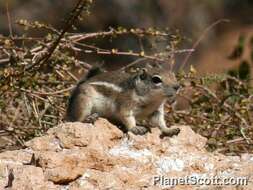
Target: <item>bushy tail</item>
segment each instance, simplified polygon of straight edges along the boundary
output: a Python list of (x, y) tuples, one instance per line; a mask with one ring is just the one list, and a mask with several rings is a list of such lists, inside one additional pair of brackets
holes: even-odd
[(78, 83), (78, 85), (79, 85), (85, 82), (89, 79), (95, 76), (104, 72), (105, 72), (101, 67), (95, 66), (91, 68), (88, 72)]

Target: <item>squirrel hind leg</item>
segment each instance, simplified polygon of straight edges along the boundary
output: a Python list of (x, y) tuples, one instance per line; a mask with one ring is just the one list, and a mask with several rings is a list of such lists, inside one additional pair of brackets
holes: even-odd
[(79, 94), (79, 95), (75, 97), (69, 105), (67, 111), (67, 121), (74, 122), (74, 121), (85, 122), (85, 119), (92, 114), (92, 102), (90, 97), (85, 95), (86, 94)]

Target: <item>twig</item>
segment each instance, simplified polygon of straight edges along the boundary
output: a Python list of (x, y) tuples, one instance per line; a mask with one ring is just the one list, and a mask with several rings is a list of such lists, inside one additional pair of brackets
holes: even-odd
[(84, 34), (77, 34), (73, 35), (69, 34), (70, 35), (69, 39), (74, 41), (75, 42), (80, 42), (80, 41), (92, 38), (99, 37), (103, 37), (116, 35), (120, 35), (133, 34), (139, 36), (144, 35), (148, 35), (165, 36), (169, 36), (169, 34), (161, 32), (154, 34), (151, 32), (139, 29), (137, 30), (127, 30), (127, 29), (120, 31), (122, 30), (116, 30), (112, 28), (109, 31), (99, 32)]
[(8, 58), (4, 58), (6, 59), (1, 59), (0, 62), (0, 67), (2, 63), (3, 66), (4, 64), (8, 64), (10, 61), (10, 59)]
[(73, 74), (69, 71), (67, 69), (63, 69), (73, 80), (77, 82), (78, 80), (79, 79), (75, 76), (73, 75), (75, 74)]
[(36, 103), (35, 104), (36, 99), (34, 100), (32, 100), (32, 106), (34, 111), (34, 115), (38, 122), (41, 129), (43, 127), (40, 120), (38, 107)]
[(76, 19), (80, 16), (83, 10), (86, 5), (86, 0), (79, 0), (72, 12), (71, 16), (70, 17), (67, 21), (67, 23), (66, 25), (56, 40), (51, 46), (48, 50), (47, 54), (41, 58), (36, 62), (25, 69), (25, 71), (27, 71), (31, 69), (37, 65), (46, 63), (54, 52), (67, 31), (71, 28)]
[(25, 94), (26, 93), (23, 93), (23, 97), (25, 105), (27, 112), (29, 118), (31, 116), (31, 112), (30, 107), (29, 107), (27, 98)]
[(40, 92), (28, 90), (23, 88), (18, 88), (21, 90), (28, 93), (34, 94), (37, 95), (35, 94), (40, 95), (46, 95), (51, 96), (64, 93), (69, 91), (73, 89), (75, 87), (73, 86), (69, 87), (68, 88), (53, 92)]
[[(86, 54), (91, 54), (106, 55), (129, 56), (140, 57), (158, 61), (163, 62), (167, 61), (169, 59), (161, 58), (159, 56), (159, 54), (155, 55), (156, 56), (148, 55), (144, 54), (144, 52), (138, 52), (140, 53), (130, 51), (128, 52), (124, 51), (120, 51), (116, 49), (109, 50), (100, 48), (95, 46), (85, 44), (77, 43), (76, 43), (77, 45), (90, 48), (94, 50), (85, 50), (75, 47), (73, 47), (74, 50), (80, 52), (82, 52)], [(169, 54), (173, 54), (189, 52), (189, 51), (191, 52), (195, 50), (191, 49), (184, 49), (182, 50), (177, 50), (170, 52), (166, 53)]]
[[(223, 22), (228, 22), (231, 20), (225, 19), (220, 19), (216, 21), (207, 27), (200, 36), (197, 40), (193, 45), (191, 49), (197, 50), (196, 49), (197, 47), (209, 31), (217, 25)], [(189, 59), (192, 54), (192, 52), (189, 52), (185, 57), (181, 65), (180, 66), (179, 70), (180, 68), (180, 70), (184, 68)]]
[(10, 37), (13, 38), (13, 33), (12, 29), (11, 20), (9, 9), (9, 0), (6, 0), (6, 13), (8, 21), (9, 33)]
[[(39, 37), (15, 37), (17, 36), (14, 37), (13, 35), (12, 40), (15, 41), (25, 41), (23, 40), (31, 41), (35, 41), (42, 40), (45, 38)], [(0, 39), (9, 39), (9, 37), (4, 36), (0, 36)]]
[(50, 122), (42, 120), (41, 119), (41, 123), (43, 123), (51, 126), (55, 126), (55, 123)]
[(228, 144), (240, 142), (246, 140), (243, 138), (239, 138), (231, 140), (230, 140), (225, 143)]

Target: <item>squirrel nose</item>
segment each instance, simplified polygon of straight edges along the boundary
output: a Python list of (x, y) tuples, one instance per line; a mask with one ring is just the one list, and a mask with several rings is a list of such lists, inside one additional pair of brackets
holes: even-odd
[(173, 89), (177, 91), (180, 87), (180, 85), (178, 84), (174, 84), (173, 87)]

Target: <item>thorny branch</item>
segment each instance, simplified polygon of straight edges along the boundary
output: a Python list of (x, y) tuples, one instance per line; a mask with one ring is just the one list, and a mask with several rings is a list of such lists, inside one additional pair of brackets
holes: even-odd
[(58, 37), (49, 48), (45, 56), (43, 56), (39, 59), (33, 64), (26, 68), (25, 71), (27, 71), (36, 66), (37, 65), (41, 64), (45, 64), (49, 59), (54, 52), (57, 47), (67, 31), (71, 28), (74, 23), (82, 13), (83, 9), (89, 5), (86, 4), (91, 2), (90, 1), (84, 0), (79, 0), (75, 7), (71, 13), (71, 15), (68, 20), (67, 19), (66, 25), (62, 31), (59, 35)]

